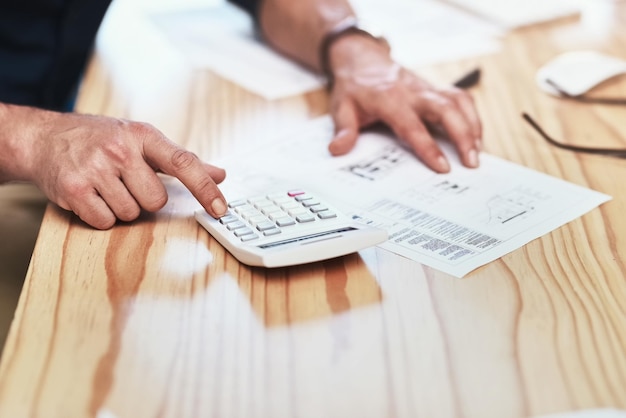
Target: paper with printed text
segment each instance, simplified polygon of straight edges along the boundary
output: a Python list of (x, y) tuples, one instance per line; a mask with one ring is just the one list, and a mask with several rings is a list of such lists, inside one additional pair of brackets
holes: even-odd
[(227, 180), (220, 186), (228, 199), (269, 191), (302, 188), (320, 195), (356, 220), (386, 229), (391, 237), (381, 247), (457, 277), (462, 277), (473, 270), (502, 256), (586, 213), (612, 198), (606, 195), (483, 153), (479, 169), (469, 169), (462, 166), (448, 143), (441, 143), (453, 167), (449, 174), (437, 174), (428, 169), (390, 134), (382, 131), (363, 133), (354, 149), (346, 155), (334, 158), (326, 150), (333, 131), (331, 118), (324, 117), (307, 124), (295, 133), (279, 139), (251, 152), (216, 162), (227, 170)]

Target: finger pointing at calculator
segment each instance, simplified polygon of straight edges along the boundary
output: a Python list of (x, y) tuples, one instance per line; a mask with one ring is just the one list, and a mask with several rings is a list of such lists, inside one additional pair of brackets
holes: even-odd
[(185, 185), (208, 212), (215, 217), (222, 216), (227, 210), (224, 198), (217, 186), (225, 177), (224, 170), (202, 162), (195, 155), (172, 142), (153, 126), (147, 124), (100, 116), (60, 113), (24, 107), (15, 107), (12, 113), (15, 117), (12, 123), (19, 123), (21, 119), (33, 120), (31, 135), (16, 135), (21, 141), (22, 146), (28, 143), (28, 161), (12, 166), (14, 178), (29, 180), (38, 185), (48, 198), (63, 208), (74, 212), (85, 222), (98, 229), (107, 229), (113, 226), (117, 219), (128, 221), (136, 219), (142, 210), (157, 211), (164, 206), (168, 198), (165, 188), (156, 172), (160, 172), (177, 177)]

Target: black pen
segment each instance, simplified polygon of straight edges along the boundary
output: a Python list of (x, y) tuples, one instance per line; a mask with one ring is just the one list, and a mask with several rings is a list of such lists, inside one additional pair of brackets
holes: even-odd
[(474, 86), (479, 82), (480, 78), (481, 72), (480, 68), (475, 68), (469, 72), (464, 75), (452, 84), (457, 88), (465, 89), (470, 88)]

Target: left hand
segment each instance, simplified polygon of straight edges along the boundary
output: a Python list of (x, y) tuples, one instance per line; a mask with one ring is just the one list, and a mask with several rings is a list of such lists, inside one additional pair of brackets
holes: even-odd
[(351, 150), (357, 141), (360, 129), (373, 123), (380, 122), (387, 124), (400, 139), (406, 141), (421, 160), (434, 171), (444, 173), (450, 171), (450, 165), (428, 129), (443, 129), (456, 148), (464, 166), (472, 168), (479, 166), (478, 155), (482, 147), (482, 129), (480, 119), (472, 97), (469, 93), (455, 87), (437, 88), (391, 60), (388, 49), (374, 39), (358, 34), (351, 34), (338, 39), (330, 48), (330, 64), (334, 77), (331, 99), (331, 111), (335, 124), (335, 135), (328, 147), (332, 155), (344, 154)]

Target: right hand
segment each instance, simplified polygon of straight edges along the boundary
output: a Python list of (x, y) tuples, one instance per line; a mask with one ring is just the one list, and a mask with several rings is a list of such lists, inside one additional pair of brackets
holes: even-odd
[(112, 228), (117, 219), (130, 222), (140, 215), (141, 209), (152, 212), (161, 209), (167, 202), (167, 192), (156, 172), (160, 172), (179, 178), (211, 216), (221, 217), (227, 209), (224, 197), (217, 186), (225, 177), (225, 170), (200, 161), (196, 155), (182, 148), (165, 137), (160, 131), (148, 124), (107, 117), (76, 114), (64, 114), (30, 109), (38, 113), (38, 129), (31, 131), (31, 145), (27, 179), (33, 182), (54, 202), (64, 209), (73, 211), (85, 222), (98, 229)]
[(370, 37), (357, 34), (351, 34), (341, 38), (332, 44), (330, 52), (331, 64), (335, 81), (331, 97), (331, 111), (335, 124), (335, 136), (329, 145), (329, 151), (334, 155), (341, 155), (350, 151), (357, 142), (360, 129), (376, 122), (382, 122), (389, 126), (399, 138), (412, 148), (416, 156), (435, 172), (445, 173), (450, 170), (451, 165), (428, 129), (444, 132), (456, 147), (462, 164), (471, 169), (479, 166), (478, 154), (482, 147), (482, 125), (472, 97), (465, 91), (452, 87), (437, 88), (407, 69), (394, 62), (388, 49)]

